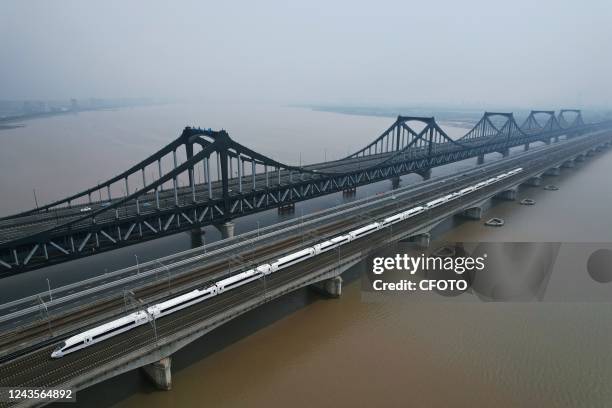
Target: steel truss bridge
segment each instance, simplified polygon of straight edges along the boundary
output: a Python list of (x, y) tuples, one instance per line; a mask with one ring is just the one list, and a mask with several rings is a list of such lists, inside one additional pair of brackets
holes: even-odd
[[(512, 113), (487, 112), (464, 137), (454, 140), (445, 133), (432, 117), (415, 117), (399, 116), (394, 123), (370, 144), (343, 159), (303, 166), (288, 165), (252, 150), (232, 139), (226, 131), (186, 127), (178, 138), (144, 160), (105, 182), (63, 199), (23, 212), (0, 219), (0, 274), (7, 275), (26, 271), (209, 225), (220, 225), (232, 219), (265, 210), (292, 205), (297, 202), (412, 173), (426, 174), (431, 168), (494, 152), (506, 155), (511, 147), (538, 142), (550, 143), (562, 136), (569, 137), (608, 127), (610, 123), (585, 124), (579, 110), (562, 110), (557, 114), (553, 111), (532, 111), (520, 126)], [(176, 155), (181, 155), (185, 158), (180, 163)], [(567, 121), (566, 114), (571, 114), (573, 120)]]

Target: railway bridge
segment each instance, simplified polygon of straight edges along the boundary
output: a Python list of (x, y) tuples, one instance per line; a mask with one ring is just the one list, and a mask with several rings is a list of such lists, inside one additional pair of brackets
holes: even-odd
[[(54, 290), (54, 296), (43, 294), (0, 306), (0, 386), (41, 387), (71, 387), (82, 389), (132, 369), (142, 368), (162, 390), (171, 388), (171, 355), (183, 347), (223, 324), (271, 300), (308, 285), (330, 296), (340, 296), (344, 271), (364, 259), (375, 249), (399, 240), (410, 240), (424, 247), (429, 245), (429, 231), (451, 217), (481, 218), (483, 209), (496, 199), (516, 199), (515, 191), (522, 185), (531, 185), (536, 178), (555, 177), (557, 168), (572, 171), (567, 164), (581, 161), (612, 145), (612, 130), (597, 129), (585, 134), (478, 166), (461, 173), (430, 179), (418, 184), (400, 188), (382, 195), (352, 202), (311, 215), (302, 220), (293, 220), (255, 232), (232, 238), (141, 265), (139, 272), (131, 268), (63, 289)], [(459, 190), (519, 166), (523, 168), (521, 172), (386, 228), (327, 252), (172, 314), (172, 318), (162, 318), (154, 324), (142, 326), (58, 359), (49, 358), (54, 345), (64, 338), (117, 316), (204, 285), (338, 235), (415, 206), (421, 203)]]
[[(129, 169), (106, 181), (69, 197), (26, 211), (0, 219), (0, 276), (18, 273), (98, 253), (184, 231), (197, 231), (205, 225), (216, 225), (226, 237), (233, 235), (232, 219), (264, 210), (294, 206), (296, 202), (388, 179), (398, 183), (400, 176), (410, 173), (420, 173), (426, 180), (431, 175), (431, 168), (474, 157), (483, 163), (485, 154), (498, 152), (506, 157), (511, 147), (542, 142), (549, 144), (562, 138), (569, 138), (607, 127), (608, 123), (584, 124), (580, 110), (563, 110), (556, 114), (552, 111), (532, 111), (520, 126), (512, 113), (488, 112), (461, 138), (454, 140), (439, 126), (433, 117), (415, 117), (399, 116), (388, 129), (368, 145), (343, 159), (302, 166), (293, 166), (276, 161), (237, 142), (226, 131), (186, 127), (178, 138)], [(186, 158), (179, 162), (177, 153)]]

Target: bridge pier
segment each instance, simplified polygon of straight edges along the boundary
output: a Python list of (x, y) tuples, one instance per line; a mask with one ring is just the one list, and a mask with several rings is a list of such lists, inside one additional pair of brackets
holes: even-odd
[(549, 176), (559, 176), (561, 173), (560, 167), (561, 166), (557, 167), (550, 168), (544, 172), (544, 175)]
[(290, 214), (295, 212), (295, 203), (288, 203), (286, 204), (280, 205), (278, 208), (278, 214)]
[(396, 176), (391, 178), (392, 185), (392, 189), (395, 189), (399, 188), (400, 182), (401, 182), (401, 178), (398, 176)]
[(539, 177), (533, 177), (526, 180), (526, 181), (522, 183), (527, 186), (536, 187), (540, 186), (542, 182), (542, 178), (538, 176)]
[(416, 173), (420, 175), (423, 177), (423, 180), (429, 180), (431, 177), (431, 172), (432, 174), (431, 168), (424, 170)]
[(517, 199), (518, 194), (518, 190), (517, 188), (513, 188), (501, 192), (494, 196), (494, 198), (507, 201), (513, 201)]
[(481, 220), (482, 218), (482, 213), (483, 211), (481, 207), (474, 207), (463, 210), (461, 213), (457, 214), (458, 216), (472, 220)]
[(142, 370), (145, 374), (153, 383), (159, 390), (170, 390), (172, 385), (171, 372), (171, 357), (166, 357), (157, 362), (143, 366)]
[(574, 168), (575, 166), (575, 162), (573, 160), (569, 160), (565, 162), (562, 165), (563, 168)]
[(485, 155), (483, 154), (479, 155), (478, 154), (477, 160), (477, 164), (479, 165), (484, 164), (485, 160)]
[(524, 146), (524, 151), (528, 151), (529, 149), (529, 143), (526, 143)]
[(230, 238), (234, 237), (234, 233), (235, 225), (233, 222), (229, 221), (226, 222), (220, 225), (218, 224), (214, 226), (221, 232), (221, 234), (223, 239)]
[(429, 248), (431, 239), (431, 234), (429, 233), (424, 233), (416, 235), (415, 235), (408, 238), (408, 241), (413, 242), (417, 245), (417, 247), (424, 249)]
[(500, 153), (501, 153), (504, 158), (509, 156), (509, 148), (506, 148), (499, 152)]
[(336, 298), (341, 296), (342, 290), (342, 286), (343, 280), (341, 276), (335, 277), (318, 282), (310, 286), (313, 290), (322, 294), (328, 297)]
[(356, 187), (350, 187), (348, 188), (347, 188), (342, 191), (343, 195), (343, 196), (348, 197), (355, 196), (356, 194)]
[(558, 143), (559, 141), (559, 136), (555, 136), (553, 139), (554, 143)]
[(190, 230), (191, 245), (191, 248), (195, 248), (200, 247), (203, 245), (203, 241), (202, 236), (204, 233), (204, 229), (203, 231), (200, 227), (196, 227)]

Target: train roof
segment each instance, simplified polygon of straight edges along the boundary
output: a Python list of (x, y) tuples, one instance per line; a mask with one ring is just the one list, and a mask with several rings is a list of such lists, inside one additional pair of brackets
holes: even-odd
[(276, 261), (280, 263), (292, 260), (293, 259), (300, 257), (307, 254), (311, 254), (312, 252), (312, 248), (308, 248), (301, 250), (288, 255), (280, 258)]
[(228, 285), (248, 277), (261, 273), (261, 272), (255, 270), (255, 269), (252, 269), (245, 271), (229, 277), (221, 280), (217, 282), (217, 284)]
[(108, 322), (85, 331), (80, 333), (65, 340), (66, 345), (70, 345), (81, 341), (85, 338), (94, 336), (101, 333), (105, 332), (112, 328), (131, 322), (135, 321), (136, 317), (146, 317), (146, 313), (142, 311), (138, 311), (130, 314)]

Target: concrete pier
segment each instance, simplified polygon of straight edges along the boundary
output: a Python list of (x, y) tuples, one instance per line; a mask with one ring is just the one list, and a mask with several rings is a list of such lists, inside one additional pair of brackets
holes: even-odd
[(458, 214), (457, 215), (463, 218), (466, 218), (472, 220), (481, 220), (482, 218), (482, 213), (483, 211), (481, 207), (473, 207), (471, 208), (465, 209), (465, 210)]
[(191, 229), (190, 233), (191, 243), (191, 248), (195, 248), (200, 247), (203, 245), (203, 241), (202, 236), (204, 232), (201, 228), (197, 227), (192, 229)]
[(540, 177), (533, 177), (528, 179), (523, 183), (523, 184), (527, 186), (536, 187), (540, 186), (542, 183), (542, 178)]
[(171, 374), (171, 357), (166, 357), (157, 362), (141, 367), (145, 374), (153, 383), (159, 390), (170, 390), (172, 385)]
[(431, 173), (432, 173), (431, 169), (427, 169), (419, 172), (416, 172), (423, 177), (423, 180), (429, 180), (431, 177)]
[(528, 151), (529, 149), (529, 143), (526, 143), (524, 146), (524, 151)]
[(509, 156), (509, 148), (506, 148), (499, 152), (500, 153), (501, 153), (504, 158)]
[(572, 160), (571, 160), (564, 162), (562, 165), (563, 168), (574, 168), (575, 166), (575, 162)]
[(401, 182), (401, 178), (398, 176), (396, 176), (391, 178), (392, 185), (392, 189), (395, 189), (399, 188), (400, 182)]
[(427, 233), (423, 233), (408, 238), (409, 242), (413, 242), (420, 248), (429, 248), (431, 239), (431, 234)]
[(517, 199), (518, 191), (515, 187), (514, 189), (511, 189), (503, 191), (496, 195), (494, 198), (507, 201), (513, 201)]
[(217, 228), (221, 233), (223, 239), (227, 238), (231, 238), (234, 237), (234, 233), (235, 225), (233, 222), (229, 221), (226, 222), (220, 225), (216, 225)]
[(340, 297), (342, 292), (342, 283), (343, 281), (341, 276), (337, 276), (311, 285), (312, 289), (326, 296), (334, 298)]
[(561, 168), (559, 167), (554, 167), (549, 169), (544, 172), (544, 175), (549, 176), (559, 176), (561, 173)]
[(289, 203), (281, 205), (278, 208), (278, 213), (281, 214), (290, 214), (295, 212), (295, 203)]
[(355, 196), (356, 194), (356, 187), (349, 187), (351, 188), (347, 188), (342, 191), (343, 196), (347, 197)]
[(484, 164), (485, 160), (484, 154), (482, 154), (477, 157), (477, 164), (479, 165)]

